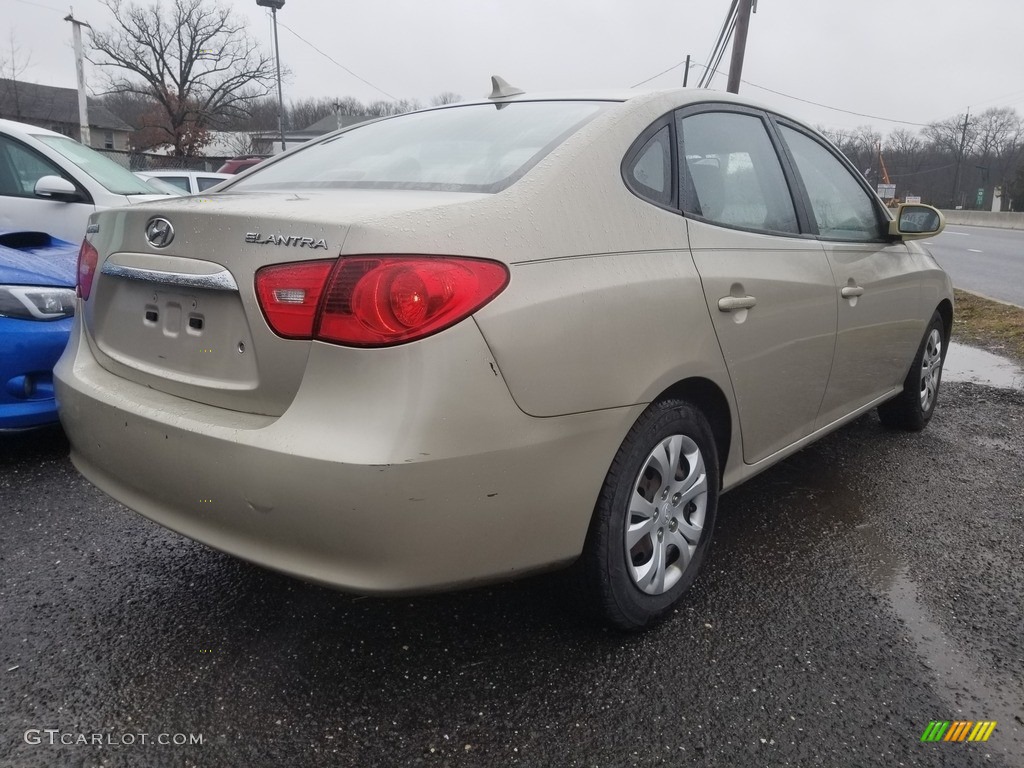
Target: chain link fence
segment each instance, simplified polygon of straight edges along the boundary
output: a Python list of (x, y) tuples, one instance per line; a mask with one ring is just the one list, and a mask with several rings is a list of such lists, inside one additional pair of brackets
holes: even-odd
[(142, 171), (164, 169), (216, 172), (229, 157), (195, 157), (189, 158), (175, 157), (158, 154), (132, 151), (107, 149), (96, 149), (101, 153), (131, 171)]

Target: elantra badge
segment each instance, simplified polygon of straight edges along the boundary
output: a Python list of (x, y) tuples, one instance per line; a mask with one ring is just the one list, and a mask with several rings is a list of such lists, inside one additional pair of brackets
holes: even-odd
[(260, 233), (248, 232), (245, 236), (245, 242), (255, 244), (272, 244), (280, 246), (286, 246), (307, 247), (313, 249), (327, 249), (326, 240), (322, 238), (316, 239), (309, 237), (273, 235), (267, 235), (265, 236)]
[(172, 225), (167, 219), (160, 217), (154, 217), (148, 221), (145, 232), (147, 240), (154, 248), (163, 248), (170, 244), (174, 238), (174, 230)]

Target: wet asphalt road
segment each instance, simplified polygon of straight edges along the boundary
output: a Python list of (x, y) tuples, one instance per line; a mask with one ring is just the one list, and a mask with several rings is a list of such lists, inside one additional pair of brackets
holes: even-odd
[(983, 227), (950, 225), (938, 236), (925, 241), (927, 248), (951, 277), (956, 287), (975, 292), (1002, 301), (1024, 306), (1024, 231)]
[[(626, 636), (594, 627), (567, 610), (557, 576), (452, 595), (387, 600), (354, 598), (260, 570), (169, 533), (109, 500), (74, 472), (60, 431), (0, 438), (0, 766), (648, 766), (1024, 766), (1024, 394), (947, 382), (932, 426), (918, 436), (885, 431), (872, 413), (724, 497), (707, 571), (671, 620), (642, 636)], [(988, 743), (919, 743), (929, 720), (998, 720)], [(203, 746), (140, 744), (141, 734), (202, 734)], [(59, 740), (97, 733), (104, 740), (136, 740), (119, 746), (59, 746)], [(28, 729), (59, 729), (58, 745), (25, 743)]]

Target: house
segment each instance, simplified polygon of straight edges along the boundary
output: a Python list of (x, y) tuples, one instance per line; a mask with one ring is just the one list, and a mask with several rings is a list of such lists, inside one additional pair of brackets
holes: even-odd
[[(78, 107), (78, 91), (73, 88), (62, 88), (8, 79), (0, 79), (0, 118), (9, 119), (59, 132), (76, 140), (81, 140)], [(88, 112), (90, 131), (90, 145), (97, 149), (128, 150), (132, 128), (91, 97), (88, 101)]]
[[(324, 117), (302, 130), (286, 130), (285, 139), (287, 146), (291, 147), (321, 136), (327, 133), (359, 123), (374, 119), (371, 115), (343, 115), (336, 113)], [(279, 131), (264, 131), (252, 133), (252, 153), (266, 155), (275, 154), (281, 151), (281, 137)]]

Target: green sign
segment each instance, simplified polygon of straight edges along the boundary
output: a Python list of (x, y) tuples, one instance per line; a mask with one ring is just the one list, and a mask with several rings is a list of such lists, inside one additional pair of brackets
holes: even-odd
[(984, 200), (984, 188), (979, 188), (977, 192), (976, 207), (982, 207)]

